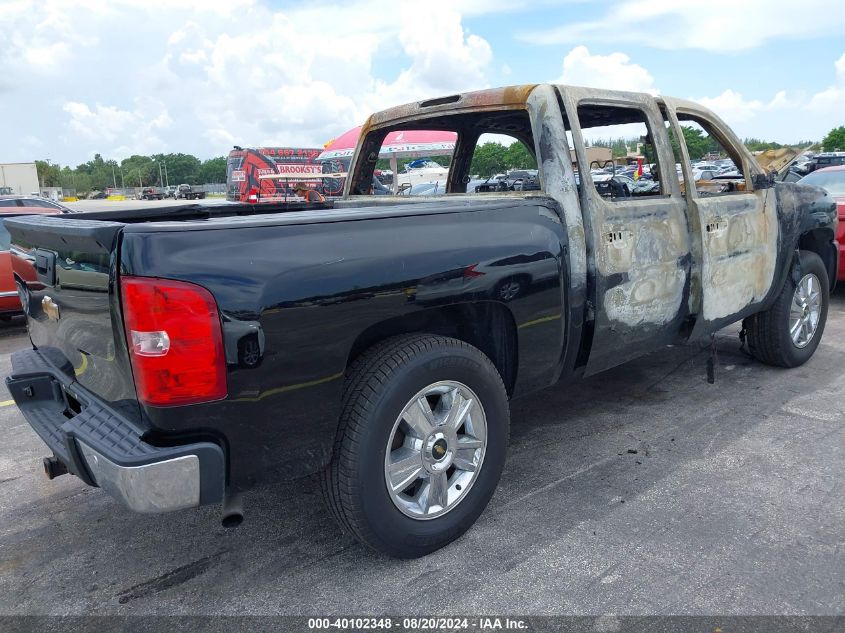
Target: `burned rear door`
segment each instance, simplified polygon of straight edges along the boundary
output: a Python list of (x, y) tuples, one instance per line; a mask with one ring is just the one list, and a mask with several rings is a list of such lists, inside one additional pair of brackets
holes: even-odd
[[(560, 93), (564, 103), (578, 165), (580, 198), (588, 246), (588, 293), (590, 304), (587, 321), (592, 321), (593, 333), (585, 374), (593, 374), (678, 340), (687, 314), (690, 274), (690, 237), (686, 204), (681, 194), (667, 133), (655, 100), (647, 95), (562, 87)], [(648, 164), (653, 180), (636, 172), (634, 179), (598, 171), (607, 168), (602, 158), (610, 158), (613, 148), (604, 151), (599, 144), (626, 138), (625, 153), (633, 157), (639, 155), (645, 172)], [(615, 163), (621, 167), (626, 163), (624, 158)]]

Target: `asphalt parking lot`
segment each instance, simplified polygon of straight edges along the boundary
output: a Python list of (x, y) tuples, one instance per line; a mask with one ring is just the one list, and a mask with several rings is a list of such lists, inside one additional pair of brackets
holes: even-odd
[[(368, 551), (340, 531), (321, 502), (318, 482), (308, 479), (257, 491), (246, 496), (246, 522), (234, 531), (221, 528), (216, 506), (158, 516), (130, 514), (104, 494), (67, 475), (51, 482), (42, 475), (40, 461), (48, 452), (2, 391), (0, 417), (0, 614), (518, 614), (845, 614), (845, 427), (845, 291), (835, 293), (824, 338), (815, 357), (806, 366), (789, 371), (763, 366), (741, 353), (734, 328), (719, 334), (716, 385), (705, 382), (706, 349), (696, 344), (666, 349), (570, 387), (555, 387), (513, 405), (511, 449), (502, 482), (488, 509), (467, 535), (438, 553), (413, 561), (392, 560)], [(8, 373), (10, 352), (29, 344), (21, 322), (0, 325), (0, 373)]]

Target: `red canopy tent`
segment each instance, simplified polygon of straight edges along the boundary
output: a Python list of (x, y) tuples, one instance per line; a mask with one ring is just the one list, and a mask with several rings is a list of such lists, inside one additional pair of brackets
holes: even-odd
[[(379, 154), (379, 158), (389, 158), (394, 177), (394, 192), (396, 188), (397, 161), (398, 158), (420, 158), (447, 154), (451, 154), (454, 150), (457, 137), (456, 132), (425, 130), (401, 130), (388, 133), (383, 143)], [(322, 153), (317, 157), (317, 161), (351, 157), (357, 145), (361, 130), (361, 126), (357, 126), (329, 142)]]

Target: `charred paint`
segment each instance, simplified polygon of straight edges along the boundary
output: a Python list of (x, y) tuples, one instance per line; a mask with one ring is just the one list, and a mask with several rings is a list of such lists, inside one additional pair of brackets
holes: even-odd
[[(800, 227), (790, 227), (792, 213), (805, 218), (808, 200), (796, 200), (793, 190), (755, 189), (751, 180), (764, 172), (736, 136), (715, 114), (693, 102), (645, 94), (565, 86), (523, 85), (461, 94), (446, 98), (408, 104), (373, 115), (363, 130), (376, 136), (395, 125), (435, 125), (437, 120), (459, 114), (528, 109), (543, 192), (558, 203), (569, 241), (567, 257), (570, 308), (575, 327), (593, 334), (579, 344), (590, 353), (587, 373), (598, 371), (691, 333), (681, 324), (689, 318), (693, 324), (692, 336), (701, 336), (762, 307), (773, 294), (802, 232), (812, 230), (804, 218)], [(640, 109), (648, 125), (659, 164), (663, 196), (619, 202), (608, 201), (597, 194), (588, 168), (578, 113), (581, 104)], [(719, 142), (735, 151), (747, 178), (731, 184), (729, 192), (708, 190), (709, 182), (685, 192), (673, 168), (675, 159), (666, 129), (666, 121), (678, 132), (678, 115), (706, 120)], [(570, 131), (583, 182), (579, 189), (568, 156)], [(692, 182), (688, 153), (682, 143), (685, 182)]]

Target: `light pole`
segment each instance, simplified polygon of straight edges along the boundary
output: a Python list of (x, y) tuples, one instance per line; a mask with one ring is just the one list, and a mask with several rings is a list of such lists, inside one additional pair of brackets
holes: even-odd
[(160, 186), (164, 187), (164, 179), (162, 173), (162, 161), (161, 160), (157, 161), (156, 158), (151, 158), (152, 162), (158, 164), (160, 175)]
[(113, 161), (111, 165), (112, 166), (113, 178), (113, 185), (114, 189), (117, 189), (116, 184), (115, 168), (115, 164)]

